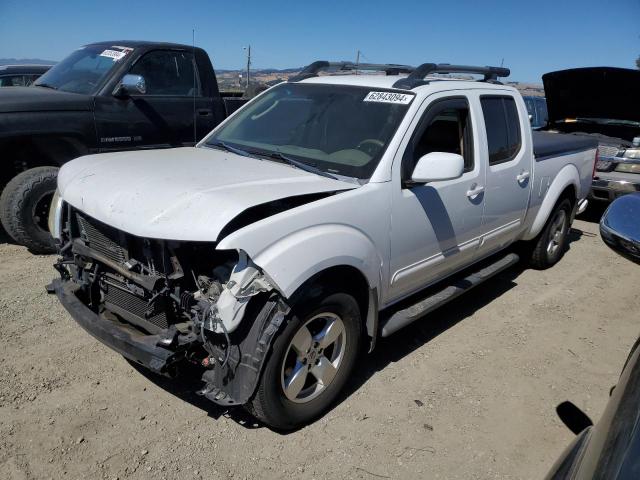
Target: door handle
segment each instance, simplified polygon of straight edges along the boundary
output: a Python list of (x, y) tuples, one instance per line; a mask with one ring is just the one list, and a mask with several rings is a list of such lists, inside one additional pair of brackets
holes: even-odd
[(202, 116), (207, 116), (211, 114), (212, 112), (212, 110), (210, 109), (200, 109), (196, 111), (198, 112), (198, 114)]
[(478, 186), (474, 183), (471, 187), (471, 189), (466, 192), (466, 196), (470, 198), (476, 197), (484, 191), (484, 187), (482, 186)]
[(519, 175), (516, 176), (516, 181), (517, 179), (518, 183), (522, 183), (530, 177), (530, 172), (526, 171), (522, 171)]

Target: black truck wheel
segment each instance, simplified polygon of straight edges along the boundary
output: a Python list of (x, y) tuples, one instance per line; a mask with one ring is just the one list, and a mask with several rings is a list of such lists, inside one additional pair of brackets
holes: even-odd
[(532, 242), (532, 250), (529, 261), (531, 266), (537, 269), (544, 269), (549, 268), (554, 265), (561, 259), (565, 252), (566, 248), (566, 242), (570, 227), (572, 208), (571, 202), (566, 198), (560, 200), (552, 212), (540, 235)]
[(317, 299), (304, 302), (292, 316), (284, 329), (274, 342), (271, 354), (266, 364), (255, 395), (247, 407), (254, 416), (264, 423), (276, 429), (285, 430), (296, 428), (317, 418), (329, 408), (346, 383), (355, 364), (361, 341), (361, 320), (358, 304), (352, 296), (345, 293), (329, 293)]
[(33, 253), (55, 253), (55, 244), (47, 226), (49, 210), (56, 187), (58, 168), (54, 167), (36, 167), (23, 172), (14, 177), (5, 187), (0, 197), (0, 219), (7, 233), (18, 243), (25, 246)]

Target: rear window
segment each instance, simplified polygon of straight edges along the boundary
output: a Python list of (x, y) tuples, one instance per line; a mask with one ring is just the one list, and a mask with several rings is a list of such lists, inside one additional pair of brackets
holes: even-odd
[(502, 163), (512, 160), (521, 148), (521, 131), (517, 107), (513, 98), (505, 96), (482, 96), (481, 102), (486, 129), (488, 146), (489, 160), (490, 165)]

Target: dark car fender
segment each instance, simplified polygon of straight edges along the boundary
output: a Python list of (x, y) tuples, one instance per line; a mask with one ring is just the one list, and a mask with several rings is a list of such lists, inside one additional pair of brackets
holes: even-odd
[(38, 166), (60, 166), (70, 160), (95, 151), (94, 145), (96, 137), (93, 112), (83, 111), (66, 111), (52, 112), (20, 112), (0, 113), (0, 149), (3, 153), (2, 175), (7, 181), (19, 172)]

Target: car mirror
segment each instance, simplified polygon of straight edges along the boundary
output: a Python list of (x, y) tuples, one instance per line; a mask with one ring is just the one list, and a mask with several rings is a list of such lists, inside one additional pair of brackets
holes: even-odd
[(458, 154), (443, 152), (431, 152), (421, 157), (416, 164), (411, 177), (412, 183), (425, 183), (455, 179), (461, 177), (464, 170), (464, 160), (462, 156)]
[(619, 254), (636, 263), (640, 264), (640, 223), (638, 220), (640, 217), (640, 193), (632, 193), (618, 198), (607, 208), (600, 222), (600, 231), (602, 239), (608, 246)]
[(126, 74), (122, 79), (122, 80), (116, 88), (114, 95), (122, 97), (133, 95), (142, 95), (146, 94), (146, 82), (143, 76), (139, 75), (131, 74)]
[(587, 428), (593, 426), (592, 420), (578, 407), (573, 403), (569, 401), (564, 401), (556, 407), (556, 411), (561, 421), (576, 435), (580, 433)]

